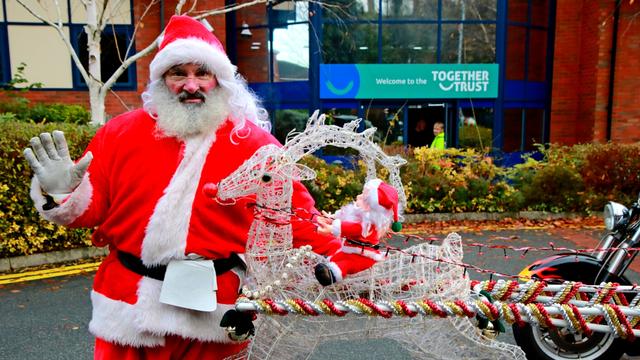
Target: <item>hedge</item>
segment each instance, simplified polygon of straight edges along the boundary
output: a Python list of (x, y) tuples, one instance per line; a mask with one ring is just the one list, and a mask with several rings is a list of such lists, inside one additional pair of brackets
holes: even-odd
[(81, 247), (90, 245), (89, 230), (69, 229), (43, 220), (36, 211), (29, 196), (29, 187), (32, 173), (22, 153), (29, 143), (29, 139), (43, 132), (50, 132), (57, 129), (64, 131), (70, 146), (70, 151), (73, 158), (79, 157), (95, 132), (95, 128), (62, 123), (50, 124), (37, 124), (22, 122), (0, 121), (0, 132), (4, 135), (0, 136), (0, 257), (5, 257)]
[[(402, 147), (386, 148), (387, 152), (400, 154), (408, 160), (408, 164), (402, 168), (401, 173), (408, 201), (406, 213), (459, 212), (497, 212), (526, 210), (567, 211), (600, 211), (607, 201), (612, 200), (628, 205), (637, 198), (640, 188), (640, 144), (623, 145), (615, 144), (589, 144), (570, 147), (556, 146), (540, 149), (544, 156), (542, 162), (529, 158), (522, 164), (509, 168), (495, 166), (492, 159), (472, 149), (431, 150), (427, 148), (406, 149)], [(30, 138), (40, 133), (58, 129), (65, 132), (73, 158), (78, 158), (95, 132), (93, 127), (60, 123), (46, 125), (0, 119), (0, 130), (4, 136), (0, 138), (0, 257), (6, 257), (79, 247), (90, 246), (90, 230), (72, 230), (43, 221), (36, 212), (28, 195), (31, 172), (22, 154)], [(333, 211), (353, 200), (361, 191), (365, 175), (364, 165), (359, 163), (355, 170), (347, 170), (337, 165), (328, 165), (318, 158), (308, 157), (302, 161), (317, 171), (317, 178), (304, 182), (316, 200), (318, 209)], [(379, 176), (386, 178), (382, 171)]]

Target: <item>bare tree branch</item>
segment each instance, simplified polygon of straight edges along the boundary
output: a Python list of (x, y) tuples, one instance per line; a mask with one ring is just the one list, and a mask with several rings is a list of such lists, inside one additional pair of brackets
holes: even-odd
[(243, 8), (253, 6), (259, 4), (265, 3), (266, 4), (271, 0), (253, 0), (253, 1), (245, 3), (240, 4), (236, 4), (232, 6), (209, 10), (198, 12), (193, 17), (197, 19), (201, 19), (208, 16), (218, 15), (242, 9)]
[(180, 0), (177, 4), (175, 8), (175, 12), (173, 12), (177, 15), (180, 15), (182, 8), (186, 2), (186, 0)]
[[(129, 57), (117, 68), (109, 79), (104, 83), (103, 88), (109, 89), (116, 81), (121, 74), (132, 64), (139, 59), (147, 55), (157, 48), (157, 37), (144, 49)], [(159, 35), (160, 37), (164, 32)]]
[(62, 26), (59, 26), (37, 14), (24, 3), (23, 0), (15, 0), (31, 14), (39, 20), (54, 28), (56, 30), (71, 56), (74, 62), (81, 74), (87, 85), (91, 79), (91, 78), (78, 57), (75, 50), (67, 37), (64, 33)]
[(159, 3), (159, 0), (152, 0), (145, 8), (142, 13), (135, 25), (133, 33), (132, 33), (130, 41), (125, 53), (125, 58), (128, 57), (134, 43), (133, 39), (135, 39), (135, 37), (138, 31), (141, 27), (142, 21), (146, 16), (153, 6)]
[[(495, 56), (496, 50), (495, 45), (495, 41), (491, 41), (489, 37), (488, 31), (485, 24), (481, 23), (478, 25), (480, 25), (483, 35), (485, 43), (488, 44), (492, 51)], [(474, 14), (478, 19), (482, 20), (482, 17), (477, 7), (476, 3), (472, 1), (471, 3), (470, 1), (471, 7), (471, 8)]]
[(126, 111), (130, 111), (132, 110), (126, 103), (118, 94), (117, 92), (111, 89), (109, 89), (109, 92), (117, 98), (120, 103), (126, 110)]

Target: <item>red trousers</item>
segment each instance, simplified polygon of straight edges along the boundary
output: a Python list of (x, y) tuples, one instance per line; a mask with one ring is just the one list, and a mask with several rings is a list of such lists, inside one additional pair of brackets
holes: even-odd
[(203, 342), (170, 335), (165, 337), (165, 345), (156, 347), (136, 347), (124, 346), (107, 342), (99, 338), (96, 338), (94, 356), (94, 360), (141, 360), (145, 359), (156, 360), (215, 360), (224, 358), (238, 353), (248, 346), (249, 341), (235, 344), (225, 344), (209, 342)]

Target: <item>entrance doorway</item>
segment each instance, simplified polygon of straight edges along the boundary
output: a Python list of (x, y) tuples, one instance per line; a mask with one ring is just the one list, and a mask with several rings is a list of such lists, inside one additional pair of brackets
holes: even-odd
[(426, 146), (430, 146), (434, 138), (433, 127), (436, 122), (442, 122), (445, 126), (445, 134), (447, 134), (448, 126), (448, 103), (426, 103), (428, 104), (412, 105), (408, 106), (407, 140), (407, 144), (413, 147)]

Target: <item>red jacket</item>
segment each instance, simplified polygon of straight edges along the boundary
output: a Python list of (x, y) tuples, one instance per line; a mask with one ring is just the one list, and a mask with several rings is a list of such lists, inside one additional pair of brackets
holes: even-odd
[[(175, 138), (158, 136), (155, 120), (142, 110), (136, 110), (112, 119), (99, 130), (87, 149), (93, 153), (94, 158), (82, 183), (62, 205), (52, 210), (42, 211), (42, 205), (45, 201), (36, 178), (32, 183), (32, 197), (43, 218), (72, 227), (97, 227), (93, 235), (93, 244), (131, 253), (141, 258), (146, 265), (167, 264), (171, 259), (182, 258), (193, 253), (210, 259), (227, 258), (232, 252), (244, 253), (249, 228), (253, 220), (252, 210), (246, 207), (249, 200), (239, 200), (234, 206), (222, 206), (202, 193), (204, 183), (217, 183), (236, 169), (261, 146), (278, 142), (271, 135), (249, 122), (250, 136), (229, 140), (234, 125), (229, 120), (220, 126), (216, 133), (182, 142)], [(111, 342), (135, 346), (164, 344), (164, 334), (173, 334), (205, 341), (227, 342), (228, 338), (218, 323), (223, 313), (234, 306), (241, 280), (233, 271), (218, 276), (218, 309), (211, 313), (199, 313), (158, 303), (161, 281), (138, 275), (124, 268), (112, 250), (97, 272), (92, 293), (93, 315), (89, 328), (94, 335)], [(340, 247), (339, 241), (316, 234), (314, 225), (292, 217), (294, 245), (311, 244), (315, 252), (330, 255)], [(301, 183), (295, 183), (292, 205), (316, 213), (313, 200)]]
[(363, 231), (362, 224), (357, 222), (344, 221), (340, 221), (340, 228), (341, 230), (339, 235), (346, 238), (371, 245), (379, 245), (379, 239), (377, 231), (374, 225), (370, 226), (369, 232), (365, 237), (362, 233)]
[(369, 234), (363, 235), (363, 228), (361, 222), (344, 221), (337, 219), (332, 222), (332, 233), (337, 237), (345, 238), (342, 244), (341, 252), (350, 254), (354, 254), (367, 257), (380, 262), (384, 257), (377, 249), (370, 247), (356, 244), (348, 241), (350, 239), (362, 243), (375, 246), (379, 244), (379, 237), (377, 229), (374, 225), (370, 225)]

